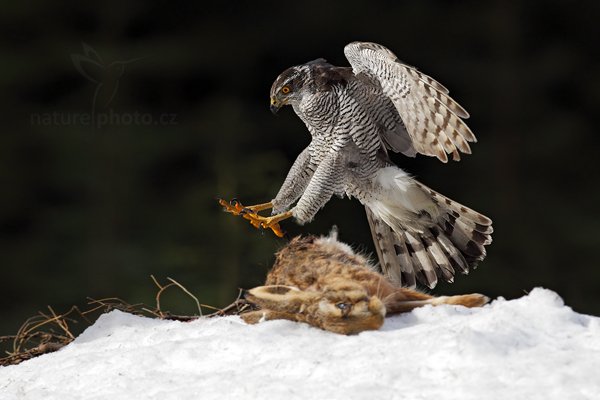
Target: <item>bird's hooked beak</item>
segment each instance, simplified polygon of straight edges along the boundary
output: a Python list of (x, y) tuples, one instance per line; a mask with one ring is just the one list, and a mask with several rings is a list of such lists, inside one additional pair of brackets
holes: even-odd
[(275, 97), (271, 97), (270, 100), (270, 109), (273, 114), (276, 114), (279, 110), (282, 105)]

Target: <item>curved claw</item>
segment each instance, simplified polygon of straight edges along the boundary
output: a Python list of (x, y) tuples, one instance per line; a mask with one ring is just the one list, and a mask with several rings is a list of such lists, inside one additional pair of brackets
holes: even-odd
[(220, 205), (224, 208), (224, 210), (231, 213), (235, 215), (239, 215), (242, 208), (241, 203), (235, 199), (232, 200), (228, 202), (226, 200), (220, 199), (218, 201)]

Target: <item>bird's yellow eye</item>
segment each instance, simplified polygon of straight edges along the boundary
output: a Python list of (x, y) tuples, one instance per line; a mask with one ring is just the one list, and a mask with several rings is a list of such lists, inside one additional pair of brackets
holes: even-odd
[(290, 87), (288, 86), (283, 86), (281, 90), (283, 94), (288, 94), (290, 91)]

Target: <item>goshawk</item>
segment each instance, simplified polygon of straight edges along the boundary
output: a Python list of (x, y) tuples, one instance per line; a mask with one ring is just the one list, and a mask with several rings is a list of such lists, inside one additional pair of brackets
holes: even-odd
[[(374, 43), (352, 42), (343, 50), (352, 67), (338, 67), (319, 59), (286, 69), (274, 82), (271, 89), (271, 110), (276, 113), (283, 105), (290, 105), (306, 125), (312, 137), (311, 143), (296, 159), (276, 197), (270, 202), (249, 207), (221, 201), (228, 211), (245, 216), (255, 227), (270, 228), (281, 236), (278, 222), (292, 216), (300, 224), (308, 223), (333, 195), (355, 197), (364, 205), (383, 273), (398, 284), (413, 288), (417, 280), (432, 289), (440, 278), (452, 282), (456, 271), (466, 273), (486, 256), (485, 246), (491, 243), (492, 220), (426, 187), (390, 161), (388, 150), (412, 157), (419, 153), (447, 162), (450, 154), (455, 161), (460, 160), (460, 152), (470, 154), (469, 142), (476, 142), (475, 137), (463, 120), (470, 115), (448, 95), (448, 90), (434, 79), (403, 63), (389, 49)], [(258, 211), (273, 208), (272, 217), (262, 217)]]

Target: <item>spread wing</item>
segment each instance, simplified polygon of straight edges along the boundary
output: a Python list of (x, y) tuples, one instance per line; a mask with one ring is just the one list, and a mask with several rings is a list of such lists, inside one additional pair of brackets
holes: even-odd
[[(390, 50), (378, 44), (365, 42), (352, 42), (345, 47), (344, 52), (352, 67), (354, 74), (381, 89), (401, 118), (415, 150), (422, 154), (436, 157), (443, 162), (448, 162), (448, 154), (452, 154), (454, 161), (460, 160), (460, 152), (470, 154), (471, 152), (468, 142), (476, 142), (476, 138), (463, 120), (468, 118), (469, 114), (456, 102), (448, 96), (448, 90), (435, 80), (412, 67), (401, 62), (397, 58)], [(400, 151), (389, 144), (399, 142), (397, 135), (407, 134), (397, 130), (383, 133), (382, 141), (392, 150)]]

